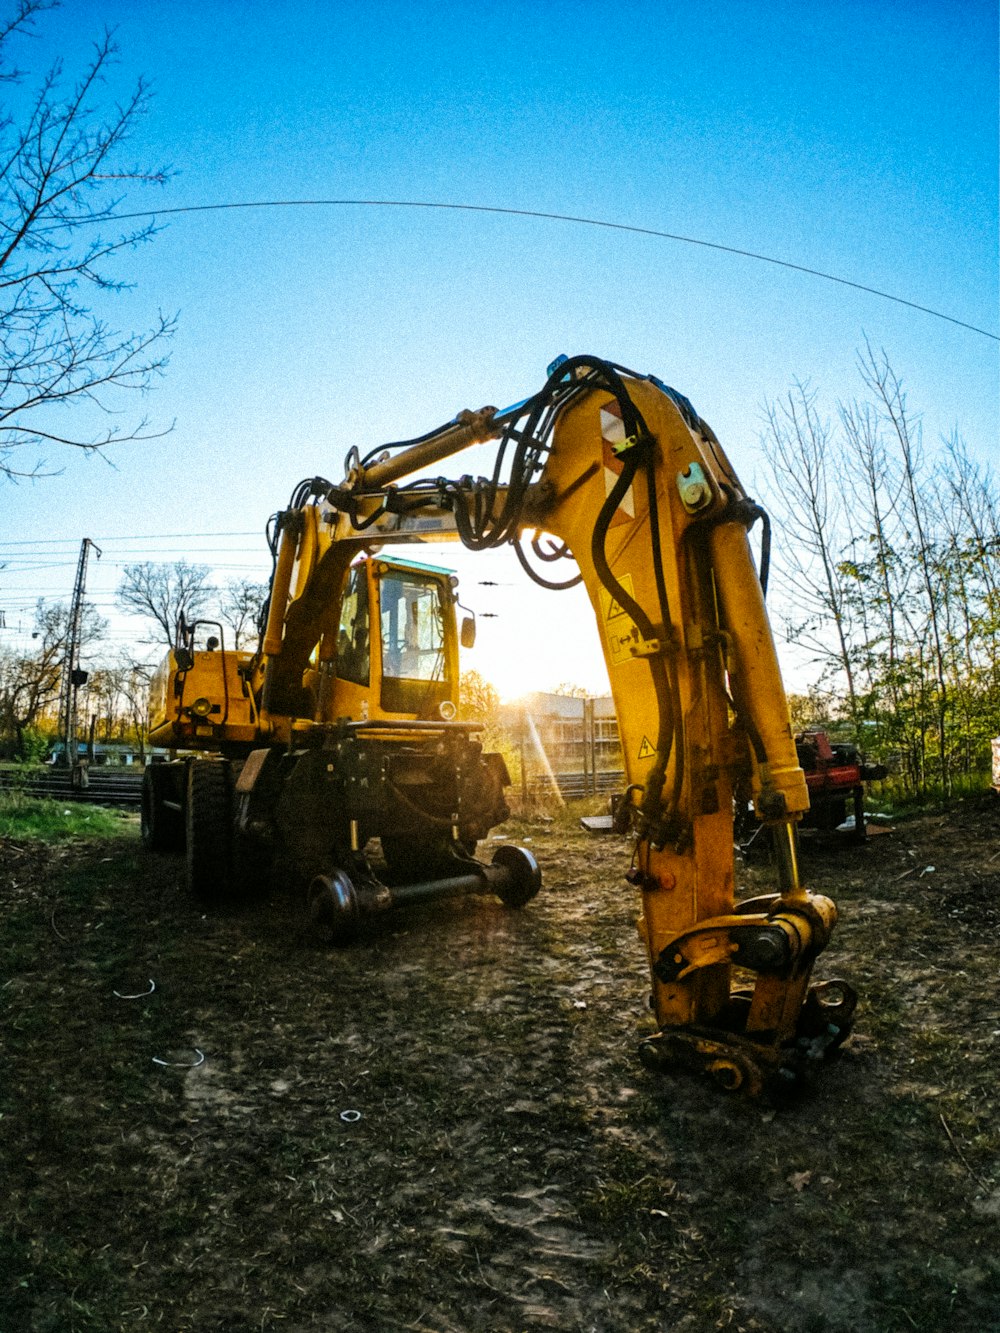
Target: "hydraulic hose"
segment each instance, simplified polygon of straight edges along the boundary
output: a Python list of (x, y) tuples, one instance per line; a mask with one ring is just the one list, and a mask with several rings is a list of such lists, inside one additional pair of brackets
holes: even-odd
[[(657, 637), (655, 627), (647, 614), (615, 577), (607, 561), (606, 542), (611, 520), (634, 480), (641, 462), (640, 450), (652, 448), (648, 441), (638, 444), (626, 453), (624, 467), (596, 519), (591, 546), (591, 556), (598, 579), (603, 587), (632, 619), (644, 639), (651, 640)], [(656, 755), (646, 786), (641, 809), (650, 824), (658, 819), (666, 773), (675, 738), (676, 726), (671, 684), (663, 657), (657, 654), (648, 658), (657, 705), (658, 717)]]
[[(656, 485), (657, 481), (656, 464), (652, 447), (649, 447), (646, 463), (650, 532), (651, 556), (660, 610), (660, 616), (665, 632), (669, 633), (671, 624), (670, 609), (663, 565)], [(684, 778), (684, 761), (685, 747), (683, 735), (680, 735), (676, 750), (671, 806), (674, 810), (679, 809)], [(675, 734), (683, 729), (683, 710), (681, 704), (679, 683), (676, 671), (666, 673), (670, 696), (670, 709)]]

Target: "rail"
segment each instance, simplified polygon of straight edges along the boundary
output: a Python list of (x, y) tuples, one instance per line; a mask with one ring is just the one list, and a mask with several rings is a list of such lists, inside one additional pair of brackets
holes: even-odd
[(143, 771), (140, 767), (124, 771), (96, 767), (88, 770), (86, 787), (74, 787), (69, 769), (26, 768), (13, 766), (0, 768), (0, 790), (17, 790), (31, 796), (63, 801), (77, 801), (121, 808), (138, 807), (140, 803)]

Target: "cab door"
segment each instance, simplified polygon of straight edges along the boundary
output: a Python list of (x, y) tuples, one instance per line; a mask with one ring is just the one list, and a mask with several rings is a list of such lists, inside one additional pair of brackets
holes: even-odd
[(385, 562), (375, 562), (378, 615), (378, 646), (380, 673), (378, 688), (378, 713), (383, 716), (407, 716), (427, 719), (440, 717), (442, 703), (457, 705), (457, 649), (452, 592), (447, 582), (433, 574)]

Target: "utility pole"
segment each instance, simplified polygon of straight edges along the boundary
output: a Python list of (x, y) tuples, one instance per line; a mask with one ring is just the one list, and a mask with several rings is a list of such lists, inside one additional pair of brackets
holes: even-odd
[(100, 558), (101, 551), (90, 538), (84, 538), (81, 545), (70, 611), (66, 651), (64, 657), (60, 696), (59, 731), (64, 743), (63, 763), (71, 768), (76, 766), (77, 696), (78, 687), (87, 683), (88, 673), (79, 669), (80, 642), (87, 567), (90, 549)]

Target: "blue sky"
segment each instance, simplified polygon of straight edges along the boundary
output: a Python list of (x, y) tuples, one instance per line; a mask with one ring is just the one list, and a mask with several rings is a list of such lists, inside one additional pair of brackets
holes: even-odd
[[(128, 193), (128, 208), (299, 198), (426, 200), (577, 214), (698, 237), (838, 274), (997, 331), (997, 11), (978, 0), (817, 3), (464, 3), (68, 3), (43, 21), (21, 60), (36, 69), (58, 53), (74, 71), (105, 25), (118, 28), (120, 93), (141, 73), (152, 81), (157, 97), (132, 146), (136, 161), (175, 167), (166, 188)], [(692, 397), (747, 478), (755, 472), (763, 406), (798, 378), (814, 382), (831, 403), (860, 391), (853, 363), (864, 336), (887, 351), (922, 415), (928, 444), (957, 426), (980, 458), (994, 458), (998, 436), (997, 343), (924, 314), (774, 266), (654, 238), (534, 219), (459, 212), (338, 208), (181, 215), (122, 268), (137, 286), (108, 311), (117, 322), (143, 324), (159, 309), (180, 314), (170, 368), (144, 406), (154, 423), (177, 423), (165, 441), (115, 451), (112, 462), (51, 456), (62, 476), (2, 490), (2, 542), (62, 539), (56, 570), (0, 572), (0, 601), (12, 626), (36, 593), (68, 595), (80, 537), (258, 531), (303, 475), (337, 476), (347, 447), (420, 433), (464, 407), (514, 402), (538, 387), (554, 354), (593, 352), (663, 377)], [(515, 627), (536, 645), (505, 690), (575, 679), (595, 686), (596, 639), (581, 601), (530, 592), (492, 559), (459, 558), (466, 600), (498, 616), (484, 621), (474, 663), (485, 671), (511, 651)], [(246, 538), (108, 541), (90, 586), (107, 611), (122, 561), (228, 549), (225, 564), (263, 570), (262, 541)], [(516, 589), (476, 589), (500, 570)], [(563, 668), (546, 650), (553, 637), (569, 648)], [(132, 631), (116, 620), (116, 642)]]

